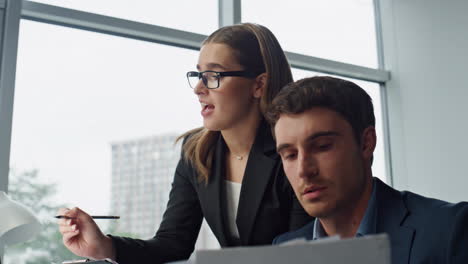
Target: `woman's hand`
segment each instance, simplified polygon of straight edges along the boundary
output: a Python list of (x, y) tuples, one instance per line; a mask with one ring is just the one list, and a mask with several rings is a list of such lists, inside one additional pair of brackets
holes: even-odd
[(75, 208), (69, 209), (63, 208), (58, 211), (58, 215), (61, 215), (69, 217), (69, 219), (59, 219), (58, 223), (59, 225), (59, 230), (62, 235), (63, 243), (70, 251), (79, 256), (96, 259), (100, 259), (109, 258), (115, 260), (115, 251), (110, 237), (104, 235), (92, 218), (87, 213), (76, 207)]

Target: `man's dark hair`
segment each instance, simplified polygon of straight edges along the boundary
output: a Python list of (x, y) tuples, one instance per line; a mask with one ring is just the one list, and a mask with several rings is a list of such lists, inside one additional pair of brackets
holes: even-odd
[(266, 117), (273, 127), (278, 120), (281, 114), (299, 114), (308, 110), (314, 107), (323, 107), (334, 111), (340, 114), (351, 126), (356, 139), (359, 145), (361, 142), (361, 136), (364, 130), (370, 126), (375, 126), (375, 119), (372, 100), (368, 94), (360, 87), (352, 82), (341, 79), (325, 76), (315, 76), (290, 83), (283, 88), (273, 100), (266, 113)]

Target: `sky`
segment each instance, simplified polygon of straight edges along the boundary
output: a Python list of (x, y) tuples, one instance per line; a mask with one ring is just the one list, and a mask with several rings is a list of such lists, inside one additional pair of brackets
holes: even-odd
[[(110, 205), (111, 143), (166, 133), (180, 133), (202, 125), (199, 102), (186, 82), (185, 73), (195, 69), (198, 52), (184, 49), (30, 21), (22, 19), (20, 28), (10, 164), (16, 171), (38, 169), (42, 182), (58, 184), (57, 202), (80, 207), (93, 214), (107, 214)], [(375, 68), (377, 63), (372, 0), (296, 0), (292, 1), (266, 0), (242, 2), (242, 21), (264, 24), (274, 33), (285, 50)], [(217, 26), (218, 0), (193, 1), (185, 0), (164, 1), (164, 5), (157, 5), (158, 1), (88, 0), (43, 0), (38, 2), (50, 4), (209, 35)], [(382, 139), (379, 86), (375, 84), (366, 82), (357, 82), (373, 96), (376, 111), (378, 136)], [(385, 176), (382, 143), (380, 139), (373, 171)], [(294, 69), (294, 79), (315, 75), (315, 73)]]

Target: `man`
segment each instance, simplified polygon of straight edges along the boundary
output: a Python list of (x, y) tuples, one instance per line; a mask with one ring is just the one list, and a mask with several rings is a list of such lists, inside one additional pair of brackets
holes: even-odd
[(468, 263), (468, 203), (451, 204), (443, 201), (428, 198), (409, 192), (399, 192), (372, 176), (371, 166), (376, 142), (375, 121), (371, 99), (365, 91), (354, 83), (332, 77), (311, 77), (289, 84), (278, 94), (266, 114), (272, 125), (276, 139), (277, 150), (282, 159), (285, 172), (301, 204), (310, 216), (317, 217), (313, 222), (296, 231), (281, 235), (275, 239), (273, 243), (279, 243), (296, 238), (317, 239), (328, 236), (338, 235), (344, 238), (380, 233), (387, 233), (390, 238), (392, 254), (392, 263)]

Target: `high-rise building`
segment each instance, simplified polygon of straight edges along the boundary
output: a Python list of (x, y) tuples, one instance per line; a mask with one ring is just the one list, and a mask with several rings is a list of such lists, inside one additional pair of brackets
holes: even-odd
[[(111, 214), (122, 215), (121, 219), (115, 222), (111, 232), (144, 239), (153, 237), (159, 226), (166, 207), (176, 166), (180, 158), (180, 143), (174, 144), (177, 134), (166, 134), (125, 141), (111, 143), (112, 153)], [(206, 223), (204, 222), (200, 231), (196, 248), (215, 248), (220, 246)]]
[(111, 144), (112, 150), (112, 171), (111, 184), (112, 188), (111, 205), (111, 214), (122, 215), (120, 220), (116, 221), (115, 232), (127, 234), (141, 238), (147, 238), (152, 237), (159, 226), (166, 207), (173, 178), (175, 169), (180, 156), (180, 144), (174, 144), (177, 135), (173, 134), (166, 134), (119, 142), (115, 142)]

